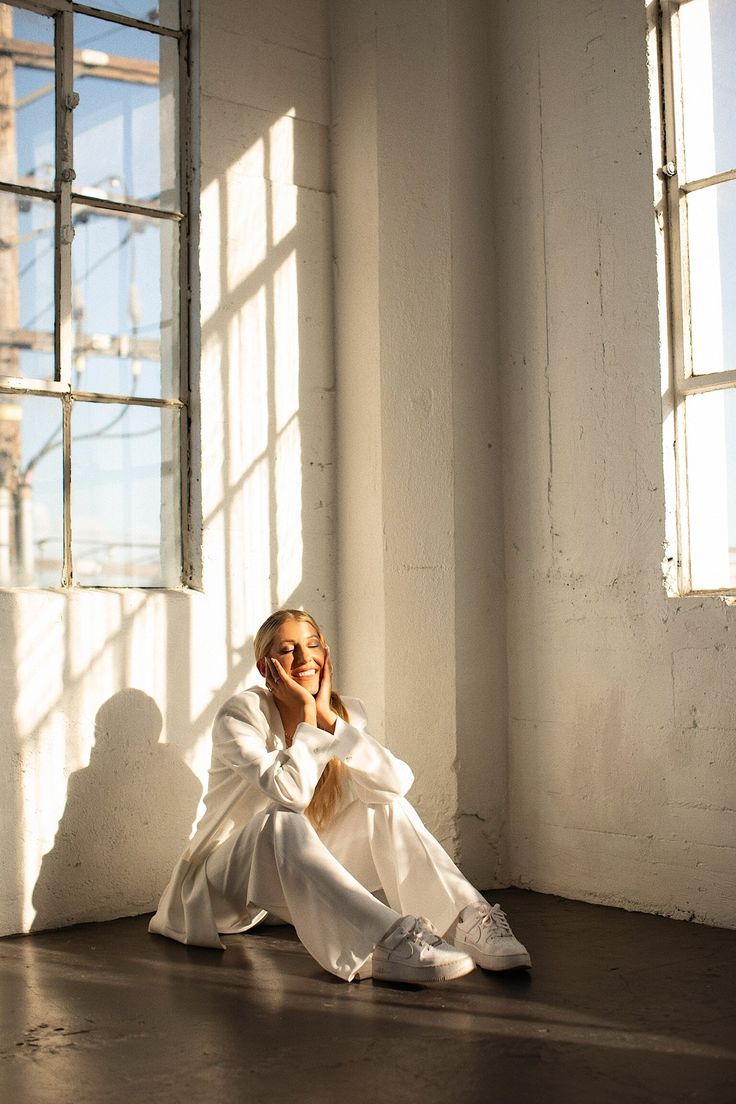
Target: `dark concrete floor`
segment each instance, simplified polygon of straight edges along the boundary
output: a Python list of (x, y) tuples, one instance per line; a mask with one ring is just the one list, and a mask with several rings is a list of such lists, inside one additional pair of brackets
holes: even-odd
[(136, 1102), (231, 1104), (361, 1104), (499, 1102), (621, 1104), (698, 1101), (717, 1104), (736, 1103), (736, 933), (514, 890), (495, 892), (533, 956), (534, 971), (494, 976), (478, 971), (458, 981), (420, 988), (365, 981), (348, 985), (323, 972), (298, 943), (291, 928), (272, 928), (229, 939), (226, 953), (188, 948), (148, 934), (143, 917), (0, 940), (0, 1100), (5, 1104), (118, 1104)]

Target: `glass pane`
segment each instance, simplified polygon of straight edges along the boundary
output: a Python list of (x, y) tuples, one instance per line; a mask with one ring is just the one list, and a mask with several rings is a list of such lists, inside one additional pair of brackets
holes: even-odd
[(148, 203), (168, 209), (178, 208), (178, 42), (150, 32), (133, 29), (85, 16), (75, 15), (75, 88), (81, 99), (74, 113), (74, 140), (75, 188), (78, 192), (133, 203)]
[(73, 367), (73, 387), (83, 390), (150, 397), (178, 397), (177, 371), (179, 357), (177, 291), (178, 269), (178, 223), (130, 215), (123, 217), (98, 209), (75, 206), (73, 214), (75, 233), (72, 246)]
[(74, 403), (72, 427), (72, 545), (75, 582), (94, 586), (175, 587), (181, 585), (179, 449), (179, 411), (169, 409), (117, 404), (78, 403)]
[(736, 180), (696, 191), (687, 196), (687, 247), (691, 318), (691, 346), (693, 371), (697, 374), (727, 370), (736, 367)]
[(62, 422), (62, 404), (57, 399), (35, 396), (17, 397), (0, 394), (0, 585), (33, 586), (60, 586), (62, 580), (63, 540)]
[(0, 191), (0, 329), (0, 376), (24, 376), (40, 379), (54, 379), (54, 296), (55, 276), (54, 253), (55, 202), (33, 199)]
[(55, 125), (54, 24), (50, 17), (0, 4), (0, 180), (53, 190), (55, 181)]
[(734, 105), (736, 94), (736, 72), (733, 61), (736, 44), (736, 4), (731, 0), (690, 0), (679, 8), (683, 93), (683, 120), (686, 172), (687, 180), (698, 179), (736, 167), (736, 131)]
[(686, 400), (686, 423), (691, 580), (693, 589), (736, 588), (736, 390), (730, 389), (690, 396)]
[(95, 0), (85, 0), (86, 6), (92, 8), (175, 29), (179, 29), (179, 0), (162, 0), (157, 4), (149, 0), (106, 0), (106, 2), (95, 2)]

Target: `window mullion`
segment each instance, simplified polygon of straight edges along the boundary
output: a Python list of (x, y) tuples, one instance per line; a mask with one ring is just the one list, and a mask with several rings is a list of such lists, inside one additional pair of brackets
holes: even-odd
[(80, 14), (123, 26), (141, 30), (164, 37), (173, 38), (182, 38), (186, 35), (184, 29), (178, 29), (140, 20), (132, 16), (128, 16), (108, 10), (79, 3), (74, 3), (74, 10)]
[[(72, 343), (72, 298), (71, 245), (73, 236), (72, 215), (73, 149), (73, 109), (75, 105), (74, 83), (73, 16), (69, 10), (56, 16), (57, 125), (56, 142), (56, 184), (58, 196), (56, 231), (57, 239), (56, 262), (56, 379), (66, 387), (71, 387)], [(71, 397), (66, 393), (62, 399), (63, 411), (63, 527), (62, 586), (69, 587), (73, 584), (72, 558), (71, 479)]]
[(670, 291), (670, 345), (672, 368), (672, 380), (676, 397), (678, 396), (688, 375), (684, 344), (685, 288), (683, 284), (685, 273), (681, 219), (681, 192), (678, 173), (679, 150), (675, 106), (677, 81), (674, 60), (677, 48), (676, 31), (672, 23), (677, 5), (670, 0), (663, 0), (661, 26), (662, 43), (664, 139), (663, 148), (664, 162), (662, 169), (665, 185), (667, 225), (667, 245)]
[(722, 371), (692, 376), (684, 383), (682, 391), (683, 395), (698, 394), (715, 391), (731, 389), (736, 386), (736, 368)]
[(73, 17), (70, 11), (57, 15), (56, 28), (57, 82), (57, 151), (56, 166), (58, 203), (56, 233), (57, 237), (56, 266), (57, 299), (56, 308), (56, 379), (66, 386), (71, 385), (72, 345), (72, 325), (71, 302), (72, 298), (71, 245), (73, 236), (72, 215), (73, 145), (73, 108), (75, 104), (73, 53)]
[(63, 411), (63, 540), (62, 586), (69, 587), (73, 585), (72, 530), (71, 503), (71, 433), (72, 399), (69, 394), (65, 394), (62, 399)]
[(686, 289), (686, 275), (683, 252), (682, 197), (678, 175), (680, 156), (676, 109), (681, 88), (674, 58), (680, 54), (676, 22), (677, 4), (671, 0), (661, 0), (660, 36), (663, 94), (663, 163), (661, 171), (665, 186), (666, 214), (667, 271), (670, 295), (669, 325), (670, 373), (674, 422), (676, 519), (677, 531), (677, 585), (680, 593), (689, 593), (691, 576), (689, 546), (689, 531), (684, 388), (688, 374), (685, 345)]
[(705, 188), (723, 183), (727, 183), (736, 179), (736, 169), (729, 169), (712, 176), (685, 182), (682, 185), (682, 192), (686, 194), (701, 190)]
[[(189, 417), (187, 412), (190, 400), (189, 368), (190, 364), (189, 323), (190, 310), (189, 291), (192, 265), (191, 246), (192, 224), (190, 206), (192, 187), (193, 162), (191, 144), (191, 75), (188, 39), (183, 37), (179, 45), (179, 116), (178, 120), (179, 150), (180, 208), (184, 217), (179, 229), (179, 286), (178, 293), (179, 315), (179, 397), (185, 407), (179, 422), (179, 472), (180, 560), (182, 585), (189, 585), (192, 576), (190, 489)], [(189, 3), (181, 3), (182, 26), (190, 27)]]
[(46, 14), (72, 11), (72, 0), (36, 0), (13, 0), (14, 7), (15, 6)]

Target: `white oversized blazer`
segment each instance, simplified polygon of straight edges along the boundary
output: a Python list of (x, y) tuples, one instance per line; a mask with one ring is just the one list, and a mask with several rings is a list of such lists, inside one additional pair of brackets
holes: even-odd
[[(302, 812), (307, 807), (326, 763), (332, 758), (342, 759), (349, 771), (349, 797), (371, 803), (384, 803), (406, 794), (414, 779), (410, 768), (367, 733), (365, 711), (358, 699), (344, 699), (351, 723), (337, 719), (334, 735), (304, 722), (297, 727), (291, 746), (287, 748), (281, 717), (270, 693), (259, 686), (232, 696), (219, 711), (213, 724), (212, 757), (204, 812), (164, 891), (148, 930), (188, 944), (224, 949), (217, 930), (204, 864), (208, 856), (234, 832), (239, 831), (271, 803)], [(266, 916), (266, 911), (249, 906), (242, 930), (255, 926)]]

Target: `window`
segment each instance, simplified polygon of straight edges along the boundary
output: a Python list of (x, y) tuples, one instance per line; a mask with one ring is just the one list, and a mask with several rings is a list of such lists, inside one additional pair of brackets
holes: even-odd
[(662, 0), (659, 32), (662, 75), (662, 178), (665, 183), (665, 202), (670, 326), (671, 392), (677, 507), (676, 555), (671, 556), (670, 584), (673, 592), (720, 592), (736, 590), (736, 70), (732, 64), (736, 40), (736, 4), (729, 0)]
[(0, 586), (178, 586), (187, 581), (186, 519), (188, 388), (188, 206), (188, 13), (178, 0), (117, 0), (83, 5), (64, 0), (0, 3)]

